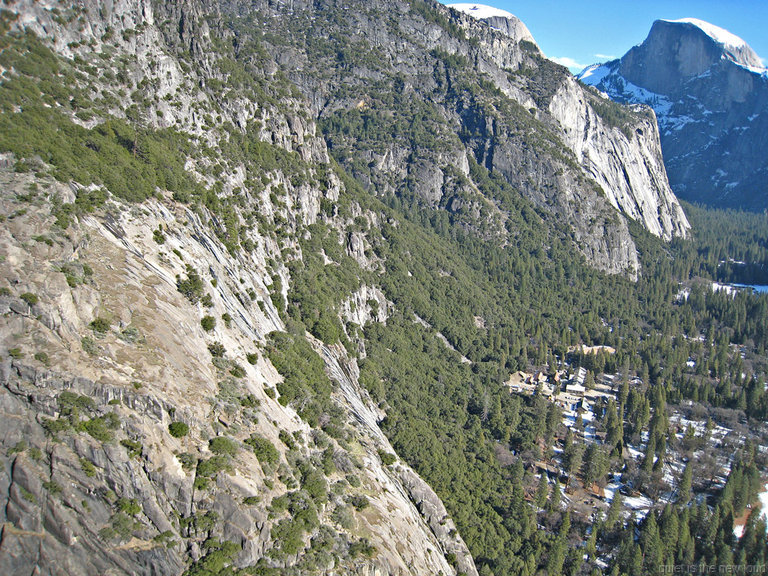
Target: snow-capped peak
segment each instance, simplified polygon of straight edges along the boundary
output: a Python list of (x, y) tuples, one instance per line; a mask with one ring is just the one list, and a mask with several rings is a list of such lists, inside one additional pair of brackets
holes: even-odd
[(469, 3), (455, 3), (447, 5), (449, 7), (470, 15), (478, 19), (483, 19), (495, 17), (510, 18), (514, 18), (514, 15), (507, 11), (490, 6), (481, 4)]
[(718, 43), (724, 45), (725, 47), (738, 50), (739, 49), (750, 48), (744, 40), (732, 33), (722, 28), (702, 20), (694, 18), (684, 18), (676, 20), (664, 20), (673, 23), (685, 23), (694, 25), (700, 29)]
[(747, 43), (741, 38), (722, 28), (704, 21), (694, 18), (685, 18), (677, 20), (663, 20), (663, 22), (674, 24), (682, 24), (696, 27), (722, 47), (724, 54), (724, 58), (728, 58), (737, 64), (757, 73), (763, 74), (766, 70), (761, 59)]

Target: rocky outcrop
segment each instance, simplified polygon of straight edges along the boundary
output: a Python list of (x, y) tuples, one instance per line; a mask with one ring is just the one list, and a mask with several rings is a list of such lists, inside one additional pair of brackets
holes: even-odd
[[(477, 576), (477, 569), (466, 545), (458, 532), (443, 503), (428, 484), (408, 466), (399, 461), (387, 470), (393, 474), (385, 479), (396, 492), (396, 496), (405, 497), (418, 511), (420, 518), (426, 525), (439, 543), (443, 554), (452, 555), (456, 558), (458, 574), (464, 573), (468, 576)], [(329, 347), (313, 339), (314, 345), (325, 361), (331, 377), (339, 386), (340, 394), (361, 428), (365, 429), (369, 437), (377, 440), (378, 447), (391, 455), (395, 452), (377, 424), (385, 415), (373, 405), (357, 383), (359, 373), (355, 362), (343, 359), (345, 355), (339, 346)]]
[[(342, 347), (328, 357), (328, 372), (338, 385), (337, 401), (346, 418), (342, 422), (360, 450), (353, 454), (279, 402), (274, 391), (281, 379), (261, 348), (269, 332), (285, 329), (271, 296), (267, 261), (277, 255), (269, 240), (255, 235), (254, 251), (232, 256), (212, 232), (212, 214), (190, 211), (171, 201), (149, 201), (134, 209), (117, 204), (71, 224), (67, 230), (53, 228), (49, 196), (41, 197), (5, 225), (0, 236), (0, 273), (9, 282), (0, 296), (0, 343), (4, 359), (0, 366), (0, 511), (0, 572), (67, 574), (179, 574), (226, 541), (233, 566), (270, 566), (290, 570), (308, 554), (319, 529), (335, 551), (322, 566), (331, 573), (382, 575), (457, 573), (445, 556), (452, 552), (462, 559), (462, 571), (476, 575), (470, 555), (458, 534), (436, 530), (414, 502), (400, 476), (404, 463), (392, 470), (382, 462), (379, 451), (394, 452), (376, 423), (382, 416), (360, 399), (357, 374)], [(319, 524), (303, 536), (298, 551), (286, 557), (278, 552), (284, 544), (275, 528), (287, 513), (268, 512), (271, 503), (288, 494), (301, 494), (298, 461), (316, 461), (322, 453), (330, 459), (321, 484), (325, 491), (315, 508)], [(0, 214), (13, 213), (17, 194), (36, 180), (33, 175), (14, 174), (7, 166), (1, 173)], [(178, 291), (177, 282), (189, 274), (188, 263), (198, 270), (209, 304), (192, 304)], [(256, 434), (274, 447), (277, 460), (261, 459), (246, 443)], [(359, 294), (367, 305), (382, 294), (370, 287)], [(171, 435), (170, 423), (183, 422), (189, 433)], [(204, 314), (218, 320), (208, 333), (200, 325)], [(56, 197), (60, 186), (48, 178), (40, 182)], [(229, 456), (208, 441), (223, 436)], [(352, 543), (368, 551), (362, 558), (348, 554)], [(220, 346), (224, 356), (211, 356), (210, 345)], [(348, 504), (355, 494), (366, 507)], [(386, 300), (374, 316), (386, 315)], [(92, 327), (94, 318), (103, 318), (98, 330)], [(163, 231), (162, 244), (152, 231)]]
[(768, 206), (768, 199), (762, 185), (766, 175), (766, 129), (768, 125), (768, 80), (759, 58), (743, 40), (713, 25), (692, 18), (676, 21), (656, 21), (645, 41), (618, 60), (589, 68), (579, 75), (582, 82), (594, 86), (618, 102), (646, 104), (653, 107), (657, 116), (664, 159), (672, 188), (681, 198), (715, 205), (760, 210)]
[(612, 126), (596, 112), (603, 103), (578, 87), (575, 81), (567, 81), (550, 102), (549, 110), (562, 127), (565, 143), (575, 154), (578, 162), (589, 175), (602, 189), (612, 206), (641, 223), (652, 233), (667, 240), (686, 236), (690, 227), (683, 211), (669, 186), (662, 158), (657, 125), (651, 110), (636, 110), (630, 122), (623, 126)]
[[(562, 71), (558, 69), (550, 99), (540, 111), (551, 116), (565, 146), (570, 149), (583, 169), (602, 189), (612, 206), (634, 220), (640, 221), (650, 232), (667, 240), (677, 236), (685, 237), (690, 226), (669, 185), (662, 159), (655, 119), (640, 111), (636, 113), (624, 112), (624, 130), (607, 122), (594, 110), (600, 103)], [(533, 38), (521, 22), (512, 15), (498, 15), (495, 10), (472, 4), (449, 5), (484, 22), (518, 42), (525, 41), (533, 44)]]
[[(705, 73), (723, 60), (742, 67), (763, 69), (761, 60), (743, 40), (723, 30), (704, 22), (691, 19), (674, 21), (656, 20), (647, 38), (643, 43), (632, 48), (620, 61), (619, 73), (631, 83), (657, 93), (666, 95), (679, 94), (689, 80)], [(737, 92), (712, 95), (713, 98), (722, 98), (721, 104), (727, 103), (728, 99), (740, 100), (744, 95), (736, 85)]]
[(350, 295), (343, 303), (341, 309), (341, 315), (347, 321), (362, 327), (369, 322), (373, 321), (385, 323), (393, 304), (387, 300), (385, 295), (378, 288), (369, 286), (361, 286), (360, 289)]

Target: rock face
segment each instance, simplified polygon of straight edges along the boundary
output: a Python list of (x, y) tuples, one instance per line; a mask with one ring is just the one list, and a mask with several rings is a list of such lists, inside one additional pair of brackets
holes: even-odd
[(768, 168), (765, 136), (768, 125), (768, 78), (759, 58), (743, 40), (716, 26), (694, 19), (675, 21), (656, 21), (645, 41), (618, 60), (586, 69), (579, 77), (582, 82), (594, 86), (618, 102), (647, 104), (653, 107), (658, 118), (664, 159), (672, 188), (680, 197), (717, 206), (762, 210), (768, 205), (768, 199), (763, 186)]
[(566, 144), (575, 154), (578, 161), (585, 171), (599, 184), (613, 206), (635, 220), (639, 221), (652, 233), (668, 240), (676, 236), (685, 237), (689, 227), (686, 217), (668, 184), (661, 153), (658, 130), (654, 115), (649, 109), (637, 109), (636, 120), (630, 129), (610, 126), (595, 112), (603, 103), (577, 88), (575, 81), (565, 83), (552, 100), (549, 110), (562, 126)]
[[(287, 559), (275, 551), (284, 545), (275, 528), (286, 514), (269, 512), (269, 505), (289, 493), (300, 494), (295, 462), (327, 454), (324, 497), (312, 506), (334, 551), (323, 564), (330, 574), (457, 574), (445, 557), (452, 553), (461, 572), (477, 575), (472, 558), (434, 492), (403, 461), (387, 467), (378, 454), (395, 452), (377, 425), (382, 417), (358, 387), (356, 366), (342, 347), (326, 348), (314, 340), (338, 389), (336, 399), (360, 448), (354, 455), (326, 436), (318, 453), (317, 433), (274, 397), (281, 378), (264, 354), (253, 352), (268, 332), (285, 330), (265, 285), (268, 245), (245, 257), (232, 257), (196, 213), (170, 210), (167, 204), (154, 201), (143, 204), (140, 220), (127, 213), (86, 218), (63, 233), (50, 232), (51, 245), (31, 241), (37, 231), (52, 229), (47, 203), (32, 207), (5, 227), (0, 237), (1, 272), (19, 292), (37, 296), (34, 306), (14, 295), (0, 295), (0, 347), (20, 351), (0, 362), (0, 474), (2, 521), (0, 571), (4, 574), (46, 573), (55, 574), (180, 574), (194, 562), (204, 562), (214, 540), (234, 543), (233, 565), (293, 568), (304, 557), (303, 544)], [(177, 275), (185, 275), (185, 260), (202, 272), (211, 303), (204, 313), (232, 319), (207, 333), (200, 326), (201, 304), (192, 305), (177, 291)], [(1, 214), (11, 214), (15, 195), (34, 179), (2, 169)], [(205, 473), (203, 463), (223, 457), (209, 438), (226, 438), (232, 447), (223, 469)], [(276, 448), (274, 461), (257, 457), (246, 443), (256, 435)], [(376, 553), (360, 558), (345, 553), (362, 535)], [(216, 341), (226, 350), (226, 363), (212, 363), (208, 346)], [(364, 514), (348, 504), (350, 490), (366, 496)], [(363, 307), (382, 295), (379, 291), (363, 287), (358, 298)], [(177, 438), (168, 432), (171, 422), (184, 422), (190, 432)], [(385, 300), (380, 310), (358, 321), (386, 320)], [(88, 326), (95, 316), (110, 319), (98, 332)], [(152, 230), (164, 229), (164, 243), (153, 241)], [(226, 373), (227, 366), (240, 366), (237, 379)], [(356, 477), (355, 489), (344, 479)]]
[[(104, 50), (115, 56), (97, 64), (83, 89), (109, 97), (98, 118), (72, 116), (72, 122), (92, 127), (107, 117), (138, 120), (156, 129), (172, 127), (221, 152), (222, 137), (212, 124), (251, 128), (255, 153), (268, 155), (254, 182), (237, 161), (213, 174), (209, 154), (188, 158), (181, 171), (215, 187), (222, 199), (239, 194), (251, 217), (250, 225), (234, 231), (212, 204), (191, 209), (158, 187), (155, 198), (130, 206), (115, 198), (56, 224), (60, 207), (108, 190), (92, 183), (52, 179), (40, 158), (32, 158), (36, 171), (13, 170), (18, 160), (7, 154), (0, 156), (0, 213), (6, 221), (0, 232), (0, 348), (0, 490), (0, 574), (180, 574), (191, 567), (201, 571), (212, 562), (289, 574), (312, 573), (377, 575), (477, 573), (472, 557), (434, 492), (403, 461), (385, 465), (380, 455), (395, 452), (377, 425), (382, 416), (358, 386), (354, 362), (343, 347), (316, 359), (327, 372), (335, 423), (345, 445), (304, 420), (279, 395), (283, 378), (269, 359), (269, 333), (287, 333), (280, 309), (290, 282), (287, 253), (301, 254), (297, 230), (317, 223), (320, 217), (342, 231), (348, 253), (366, 266), (377, 266), (360, 230), (345, 230), (346, 217), (332, 215), (343, 186), (330, 165), (328, 149), (297, 90), (257, 103), (241, 95), (215, 101), (202, 86), (221, 86), (209, 25), (218, 25), (218, 4), (127, 1), (73, 6), (54, 2), (16, 2), (13, 39), (32, 32), (48, 43), (62, 68)], [(350, 299), (349, 319), (363, 323), (386, 320), (388, 303), (379, 289), (364, 287)], [(146, 109), (138, 115), (129, 88), (147, 90)], [(357, 218), (375, 223), (378, 218), (356, 205), (348, 207)], [(149, 154), (135, 139), (122, 141), (136, 157)], [(277, 224), (287, 231), (282, 239), (264, 231)], [(249, 250), (226, 245), (234, 233)], [(322, 173), (322, 182), (308, 178), (305, 166)], [(118, 79), (110, 67), (120, 61)]]
[[(640, 223), (652, 233), (666, 239), (686, 235), (690, 226), (669, 185), (662, 159), (658, 132), (653, 114), (649, 110), (622, 111), (622, 122), (617, 123), (605, 113), (605, 104), (586, 91), (554, 65), (539, 61), (535, 63), (523, 56), (517, 69), (534, 81), (525, 82), (526, 90), (508, 92), (521, 103), (536, 111), (536, 117), (546, 123), (557, 132), (557, 137), (573, 154), (580, 167), (605, 195), (612, 207)], [(485, 6), (472, 4), (457, 4), (452, 7), (501, 31), (515, 41), (533, 43), (533, 37), (515, 16)], [(617, 259), (637, 265), (625, 238), (623, 249), (609, 248), (610, 242), (599, 248), (593, 244), (590, 249), (602, 266), (615, 271), (622, 268), (614, 263)], [(593, 209), (600, 203), (582, 192), (578, 194), (582, 208)], [(577, 233), (584, 239), (593, 238), (594, 231), (581, 230)], [(568, 219), (577, 220), (576, 211), (565, 205)], [(513, 181), (515, 177), (510, 169), (495, 165)], [(548, 74), (546, 82), (529, 71), (535, 66), (539, 74)], [(488, 52), (491, 56), (505, 52), (489, 45)], [(599, 256), (606, 249), (613, 254), (607, 258)]]

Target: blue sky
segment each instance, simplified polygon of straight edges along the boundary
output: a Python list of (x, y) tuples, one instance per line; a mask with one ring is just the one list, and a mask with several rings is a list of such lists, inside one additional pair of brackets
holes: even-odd
[[(554, 0), (486, 0), (481, 3), (509, 11), (523, 21), (530, 30), (542, 50), (548, 57), (578, 72), (585, 65), (622, 56), (627, 50), (645, 39), (654, 20), (662, 19), (698, 18), (724, 28), (745, 40), (768, 65), (768, 1), (764, 0)], [(460, 0), (439, 0), (446, 5)]]

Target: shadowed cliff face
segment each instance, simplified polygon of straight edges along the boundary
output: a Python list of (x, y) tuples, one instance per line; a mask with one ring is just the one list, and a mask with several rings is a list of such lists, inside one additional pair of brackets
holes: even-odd
[(681, 197), (718, 206), (762, 210), (768, 205), (763, 183), (766, 176), (765, 130), (768, 126), (765, 111), (768, 104), (768, 82), (761, 61), (747, 44), (723, 31), (710, 33), (695, 23), (656, 21), (643, 44), (634, 47), (621, 59), (581, 73), (582, 81), (608, 93), (610, 97), (620, 102), (648, 104), (654, 108), (658, 118), (665, 164), (672, 187)]
[(648, 37), (641, 45), (633, 47), (621, 60), (620, 71), (622, 76), (632, 83), (657, 93), (670, 96), (678, 94), (689, 80), (704, 73), (723, 59), (746, 66), (763, 66), (755, 53), (746, 45), (742, 48), (731, 48), (717, 42), (718, 41), (693, 23), (670, 22), (659, 20), (654, 23)]

